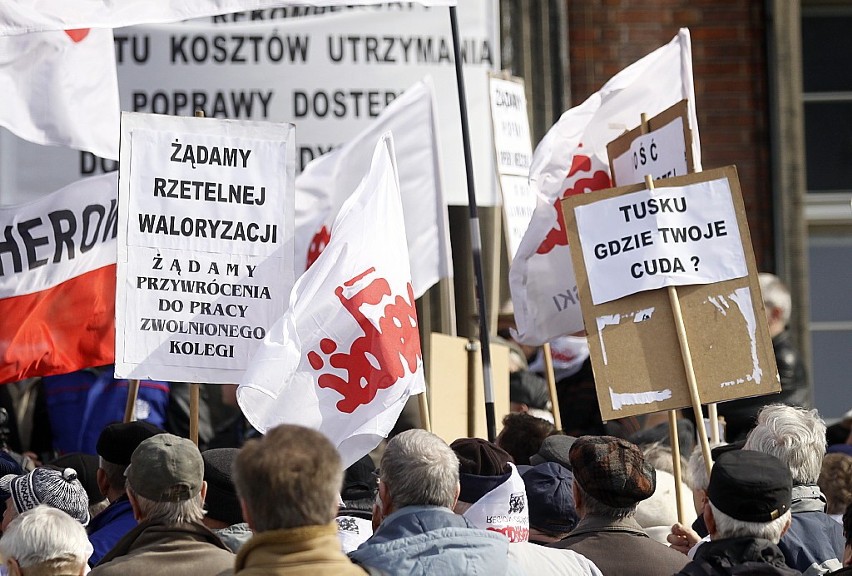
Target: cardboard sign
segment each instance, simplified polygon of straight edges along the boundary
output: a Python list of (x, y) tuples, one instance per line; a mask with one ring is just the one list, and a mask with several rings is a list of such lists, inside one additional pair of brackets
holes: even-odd
[(513, 258), (528, 227), (536, 204), (536, 195), (528, 183), (529, 168), (532, 157), (532, 150), (524, 82), (523, 79), (499, 75), (490, 75), (490, 93), (491, 115), (496, 162), (503, 206), (504, 226), (509, 258)]
[(685, 175), (694, 171), (694, 165), (691, 146), (687, 145), (691, 140), (688, 117), (688, 100), (683, 100), (652, 118), (643, 126), (639, 126), (620, 136), (607, 145), (612, 180), (615, 186), (622, 186), (643, 182), (645, 175), (650, 174), (654, 180)]
[[(781, 391), (771, 340), (768, 332), (746, 217), (735, 168), (728, 167), (655, 182), (658, 188), (690, 188), (697, 183), (727, 180), (748, 275), (710, 284), (679, 286), (676, 290), (680, 304), (702, 404)], [(691, 402), (668, 289), (644, 291), (598, 305), (592, 301), (584, 250), (572, 250), (572, 258), (591, 355), (601, 413), (604, 420), (689, 406)], [(645, 189), (643, 184), (568, 197), (562, 203), (570, 245), (583, 248), (585, 240), (578, 231), (575, 208), (597, 202), (622, 197)], [(709, 259), (727, 257), (710, 253)], [(612, 222), (616, 230), (622, 223)]]
[(574, 209), (593, 303), (600, 304), (638, 292), (674, 285), (706, 284), (742, 277), (748, 274), (728, 179), (723, 178), (687, 186), (657, 188), (600, 200)]
[(116, 377), (196, 382), (236, 383), (273, 321), (282, 315), (294, 281), (293, 258), (295, 150), (293, 125), (126, 113), (122, 117), (116, 307)]

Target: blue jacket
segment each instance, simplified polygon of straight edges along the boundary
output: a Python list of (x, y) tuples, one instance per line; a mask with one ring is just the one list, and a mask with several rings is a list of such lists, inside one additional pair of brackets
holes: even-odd
[[(43, 377), (43, 387), (52, 436), (54, 449), (61, 454), (72, 452), (96, 453), (97, 440), (104, 427), (111, 423), (123, 421), (128, 393), (128, 380), (114, 380), (114, 367), (110, 365), (101, 368), (82, 370), (68, 374)], [(167, 382), (141, 381), (135, 410), (138, 420), (145, 420), (159, 427), (164, 427), (169, 398), (169, 386)]]
[(396, 511), (386, 518), (372, 537), (349, 555), (357, 563), (391, 574), (405, 574), (410, 576), (444, 574), (487, 575), (510, 575), (521, 574), (520, 569), (508, 560), (508, 539), (501, 534), (476, 528), (468, 520), (446, 508), (433, 506), (409, 506)]
[(829, 573), (842, 567), (841, 562), (845, 545), (841, 525), (824, 512), (816, 511), (796, 512), (794, 505), (791, 527), (781, 539), (779, 546), (786, 559), (787, 565), (798, 570), (807, 576)]
[(88, 527), (89, 540), (94, 550), (89, 560), (89, 565), (94, 566), (124, 535), (137, 526), (130, 503), (126, 494), (110, 504), (107, 508), (93, 518)]

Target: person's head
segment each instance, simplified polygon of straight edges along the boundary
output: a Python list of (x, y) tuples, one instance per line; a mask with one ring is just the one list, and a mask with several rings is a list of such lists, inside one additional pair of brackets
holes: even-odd
[(184, 523), (200, 523), (203, 518), (203, 502), (206, 492), (206, 484), (203, 480), (203, 462), (199, 450), (191, 440), (170, 434), (159, 434), (142, 441), (133, 453), (126, 474), (126, 489), (136, 520), (169, 526)]
[[(695, 512), (700, 515), (702, 513), (707, 496), (707, 488), (709, 484), (709, 476), (705, 463), (703, 451), (701, 445), (696, 445), (691, 453), (686, 467), (687, 471), (684, 481), (692, 491), (692, 495)], [(721, 443), (713, 446), (725, 445), (725, 443)]]
[(421, 429), (411, 429), (395, 436), (389, 441), (380, 462), (379, 487), (377, 498), (377, 511), (381, 520), (397, 510), (407, 506), (422, 505), (438, 506), (453, 509), (459, 494), (459, 460), (451, 448), (440, 437)]
[(778, 277), (773, 274), (767, 273), (759, 273), (759, 280), (770, 336), (774, 337), (785, 329), (790, 319), (792, 306), (790, 293), (787, 287)]
[(96, 475), (99, 491), (112, 502), (125, 493), (125, 472), (131, 460), (131, 456), (141, 442), (155, 435), (165, 432), (154, 425), (144, 421), (135, 421), (131, 422), (111, 424), (105, 427), (100, 434), (95, 448), (99, 458), (99, 467)]
[(281, 425), (267, 432), (265, 436), (248, 441), (237, 456), (232, 473), (245, 520), (255, 532), (330, 524), (335, 517), (338, 506), (338, 494), (342, 485), (343, 471), (341, 458), (333, 444), (321, 432), (297, 425)]
[(218, 448), (204, 451), (201, 455), (204, 465), (204, 480), (207, 484), (207, 490), (204, 503), (206, 512), (203, 522), (208, 528), (219, 529), (243, 522), (242, 514), (239, 501), (232, 478), (233, 465), (239, 452), (237, 448)]
[(612, 519), (621, 519), (634, 516), (638, 502), (648, 498), (654, 493), (656, 485), (656, 474), (654, 468), (647, 463), (641, 450), (635, 445), (621, 438), (606, 436), (580, 436), (572, 445), (569, 456), (574, 476), (574, 497), (576, 506), (581, 517), (596, 516)]
[(510, 373), (510, 412), (528, 412), (532, 410), (551, 410), (550, 395), (546, 381), (536, 373), (527, 370), (523, 370)]
[(90, 519), (88, 508), (89, 504), (85, 489), (77, 478), (77, 473), (73, 468), (58, 469), (47, 467), (40, 467), (27, 474), (18, 476), (8, 475), (0, 479), (0, 489), (12, 495), (7, 499), (1, 529), (5, 531), (10, 522), (16, 517), (26, 511), (42, 504), (61, 510), (85, 527)]
[(511, 455), (516, 465), (530, 465), (530, 457), (538, 452), (543, 442), (547, 437), (555, 432), (555, 427), (547, 421), (527, 413), (509, 413), (502, 419), (503, 427), (496, 439), (496, 444)]
[(825, 455), (818, 481), (818, 485), (826, 498), (826, 513), (836, 515), (843, 514), (849, 504), (852, 504), (852, 456), (841, 453), (831, 453)]
[(791, 522), (792, 478), (790, 471), (781, 461), (771, 455), (750, 450), (737, 450), (722, 453), (713, 465), (708, 488), (708, 500), (703, 516), (712, 540), (740, 537), (748, 537), (765, 539), (777, 544)]
[(574, 505), (573, 490), (573, 473), (556, 463), (547, 462), (534, 466), (523, 473), (522, 478), (526, 488), (529, 514), (530, 539), (539, 542), (553, 542), (564, 538), (578, 523), (579, 517)]
[(450, 445), (458, 460), (458, 477), (460, 485), (460, 493), (454, 510), (458, 513), (463, 513), (483, 496), (505, 482), (511, 476), (511, 468), (508, 464), (514, 460), (509, 453), (495, 444), (486, 440), (476, 437), (455, 439)]
[(41, 576), (64, 574), (83, 574), (89, 557), (93, 551), (85, 530), (80, 523), (60, 510), (44, 505), (39, 505), (18, 515), (6, 528), (0, 542), (0, 555), (4, 560), (11, 576)]
[(575, 437), (557, 433), (546, 438), (543, 442), (538, 452), (530, 457), (530, 464), (534, 466), (547, 462), (552, 462), (560, 465), (570, 471), (571, 467), (569, 456), (570, 449), (576, 439)]
[(845, 540), (845, 547), (843, 561), (843, 566), (852, 566), (852, 503), (846, 509), (842, 519), (843, 528)]
[(817, 483), (824, 455), (826, 451), (826, 425), (815, 410), (811, 410), (779, 404), (773, 404), (764, 407), (758, 414), (756, 427), (748, 434), (744, 449), (762, 452), (776, 457), (788, 466), (792, 475), (794, 484), (799, 485), (812, 485)]

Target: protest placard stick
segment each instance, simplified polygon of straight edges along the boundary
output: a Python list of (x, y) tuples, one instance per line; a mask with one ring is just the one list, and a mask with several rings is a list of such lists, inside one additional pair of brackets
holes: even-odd
[(135, 420), (134, 411), (135, 413), (135, 406), (138, 395), (139, 387), (139, 379), (130, 379), (128, 386), (128, 395), (124, 418), (124, 424)]
[(720, 441), (718, 413), (716, 403), (708, 404), (708, 416), (710, 424), (710, 442), (714, 445), (718, 445)]
[(421, 421), (421, 425), (426, 431), (431, 432), (431, 420), (429, 411), (427, 395), (427, 391), (425, 390), (419, 394), (418, 401), (420, 411)]
[(198, 435), (199, 427), (199, 417), (200, 395), (200, 384), (196, 383), (190, 383), (189, 387), (190, 395), (190, 417), (189, 430), (190, 438), (198, 447), (199, 439)]
[(558, 398), (555, 383), (555, 375), (553, 365), (551, 348), (549, 343), (544, 343), (543, 349), (545, 372), (552, 408), (552, 412), (554, 419), (554, 424), (557, 430), (561, 430), (561, 417), (559, 409)]
[(679, 441), (677, 423), (677, 411), (669, 410), (668, 416), (670, 439), (670, 444), (672, 452), (673, 474), (675, 482), (675, 491), (678, 522), (685, 525), (686, 519), (682, 501), (682, 480), (681, 463)]
[[(677, 334), (682, 358), (686, 372), (687, 382), (696, 422), (703, 423), (703, 417), (695, 372), (689, 347), (681, 308), (676, 287), (668, 285), (667, 289), (672, 310), (675, 321)], [(711, 471), (712, 463), (706, 428), (701, 424), (697, 426), (708, 477)], [(649, 175), (645, 175), (645, 186), (650, 190), (654, 189), (653, 178)], [(680, 482), (680, 478), (675, 478), (676, 482)], [(673, 458), (675, 457), (673, 445)], [(677, 454), (678, 460), (681, 455)]]

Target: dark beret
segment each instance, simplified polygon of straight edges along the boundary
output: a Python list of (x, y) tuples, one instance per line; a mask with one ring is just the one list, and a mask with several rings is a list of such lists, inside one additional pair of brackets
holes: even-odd
[(649, 497), (654, 493), (656, 485), (656, 471), (645, 460), (642, 452), (635, 444), (620, 438), (608, 436), (583, 436), (576, 439), (569, 452), (569, 458), (575, 479), (584, 492), (603, 504), (615, 508), (628, 508)]
[(232, 466), (239, 452), (237, 448), (218, 448), (204, 451), (201, 455), (204, 465), (204, 479), (207, 483), (207, 492), (205, 500), (205, 507), (209, 518), (225, 522), (230, 525), (241, 523), (243, 519), (238, 497), (232, 478)]
[(131, 456), (141, 442), (153, 436), (164, 433), (162, 429), (150, 423), (143, 421), (134, 421), (132, 422), (111, 424), (104, 428), (99, 437), (96, 446), (97, 453), (106, 461), (118, 465), (128, 466), (131, 461)]
[(458, 458), (460, 473), (472, 474), (483, 476), (497, 476), (502, 475), (509, 470), (508, 463), (513, 462), (512, 456), (507, 452), (493, 443), (479, 438), (461, 438), (454, 441), (450, 446)]
[(522, 476), (526, 489), (528, 501), (530, 527), (550, 533), (567, 533), (574, 529), (579, 520), (572, 492), (573, 476), (571, 472), (559, 464), (551, 462), (546, 462), (537, 465), (524, 472)]
[(557, 434), (545, 438), (537, 454), (530, 456), (530, 464), (537, 465), (547, 462), (552, 462), (560, 465), (569, 470), (571, 469), (569, 454), (570, 449), (576, 439), (572, 436)]
[(718, 510), (731, 517), (740, 521), (765, 523), (776, 519), (790, 509), (792, 490), (792, 476), (788, 467), (775, 457), (761, 452), (746, 450), (737, 450), (722, 453), (713, 465), (708, 488), (708, 499)]

